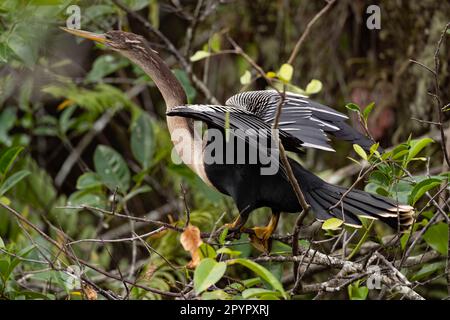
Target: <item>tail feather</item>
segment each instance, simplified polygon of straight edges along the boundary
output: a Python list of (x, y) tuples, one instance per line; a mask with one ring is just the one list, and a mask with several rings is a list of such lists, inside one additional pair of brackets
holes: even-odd
[(347, 212), (344, 218), (342, 216), (342, 212), (337, 208), (330, 210), (329, 209), (335, 202), (323, 197), (315, 192), (311, 192), (306, 195), (307, 200), (312, 199), (313, 201), (309, 200), (309, 204), (312, 208), (314, 212), (319, 220), (326, 220), (332, 217), (335, 217), (345, 221), (347, 224), (359, 226), (361, 223), (356, 216), (351, 213)]
[(348, 224), (356, 225), (360, 225), (360, 222), (355, 213), (345, 207), (339, 206), (333, 207), (340, 199), (340, 197), (335, 197), (335, 192), (326, 192), (322, 189), (318, 189), (314, 192), (320, 196), (320, 197), (328, 202), (328, 208), (334, 207), (330, 211), (336, 217), (344, 221)]
[[(365, 217), (374, 219), (378, 219), (395, 229), (406, 230), (410, 227), (414, 220), (414, 208), (408, 205), (398, 204), (395, 200), (382, 196), (354, 189), (348, 193), (346, 188), (329, 184), (305, 169), (298, 165), (295, 168), (295, 174), (309, 204), (319, 220), (325, 220), (334, 217), (343, 220), (345, 224), (360, 226), (361, 222), (357, 217)], [(332, 207), (342, 199), (341, 204), (332, 209)]]

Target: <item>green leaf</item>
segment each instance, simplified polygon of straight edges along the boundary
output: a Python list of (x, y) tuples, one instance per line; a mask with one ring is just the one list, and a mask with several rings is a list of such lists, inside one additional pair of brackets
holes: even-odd
[(148, 169), (151, 165), (155, 149), (155, 138), (151, 120), (150, 116), (146, 113), (142, 113), (137, 120), (132, 126), (131, 131), (131, 149), (134, 156), (138, 161), (141, 165), (143, 169)]
[(410, 231), (405, 232), (403, 235), (402, 235), (400, 239), (400, 243), (402, 250), (405, 250), (406, 246), (408, 243), (410, 236)]
[(35, 248), (35, 245), (30, 245), (19, 251), (16, 255), (10, 262), (6, 271), (7, 272), (3, 271), (3, 272), (0, 270), (0, 273), (3, 273), (4, 278), (5, 279), (7, 280), (11, 275), (16, 267), (23, 261), (23, 258), (26, 258), (31, 251)]
[(316, 79), (314, 79), (310, 81), (306, 87), (306, 94), (309, 95), (315, 94), (321, 91), (323, 87), (323, 85), (321, 81)]
[(5, 246), (4, 242), (0, 236), (0, 248), (5, 248)]
[(14, 161), (18, 156), (23, 149), (24, 148), (19, 146), (15, 146), (7, 149), (1, 154), (0, 159), (0, 175), (4, 175), (8, 172), (12, 165)]
[(204, 51), (205, 50), (200, 50), (196, 52), (195, 52), (193, 56), (191, 56), (190, 60), (191, 62), (195, 62), (206, 58), (210, 56), (211, 55), (210, 52)]
[(279, 79), (285, 82), (290, 82), (292, 78), (294, 70), (293, 66), (289, 64), (285, 63), (286, 64), (283, 64), (277, 74)]
[(101, 179), (97, 173), (91, 172), (87, 172), (78, 177), (77, 181), (76, 188), (80, 190), (88, 189), (98, 187), (102, 185), (102, 183)]
[(84, 205), (101, 208), (106, 208), (106, 200), (104, 194), (97, 191), (92, 191), (92, 189), (87, 189), (85, 190), (80, 190), (75, 192), (71, 194), (67, 202), (68, 206), (80, 206)]
[(413, 189), (413, 185), (411, 183), (403, 181), (400, 181), (392, 185), (391, 190), (391, 195), (389, 195), (400, 202), (398, 203), (409, 203), (409, 197)]
[(133, 11), (138, 11), (143, 9), (147, 6), (149, 5), (149, 0), (124, 0), (123, 3)]
[(250, 288), (248, 289), (247, 289), (242, 292), (242, 297), (245, 299), (249, 299), (251, 298), (264, 296), (269, 294), (277, 296), (281, 295), (280, 294), (279, 292), (266, 289), (262, 288)]
[(390, 181), (389, 177), (381, 171), (375, 171), (370, 174), (370, 181), (379, 185), (379, 186), (388, 187), (389, 187)]
[(401, 151), (400, 151), (394, 154), (392, 158), (393, 160), (402, 159), (404, 156), (409, 154), (409, 150), (403, 150)]
[(220, 235), (219, 238), (219, 242), (222, 246), (225, 242), (226, 238), (228, 234), (228, 229), (226, 226)]
[(78, 107), (75, 105), (71, 105), (73, 106), (66, 107), (61, 114), (59, 118), (59, 129), (64, 135), (75, 123), (76, 125), (76, 121), (72, 116)]
[(125, 67), (129, 64), (128, 60), (116, 55), (107, 54), (101, 56), (96, 59), (91, 70), (86, 76), (85, 81), (91, 83), (100, 81), (104, 77), (113, 73)]
[(366, 153), (362, 147), (356, 144), (353, 144), (353, 148), (358, 155), (362, 158), (367, 161), (368, 159), (368, 157)]
[(137, 188), (133, 188), (123, 199), (125, 203), (126, 202), (138, 195), (140, 194), (147, 193), (152, 191), (152, 189), (151, 187), (147, 185), (143, 185), (143, 186)]
[[(0, 280), (4, 279), (7, 280), (7, 274), (9, 277), (9, 265), (10, 267), (9, 261), (5, 259), (1, 259), (0, 262)], [(1, 281), (0, 283), (1, 285)], [(1, 286), (0, 288), (1, 290)]]
[(16, 121), (17, 120), (16, 111), (13, 107), (9, 107), (5, 109), (0, 113), (0, 143), (1, 143), (7, 146), (11, 146), (12, 142), (11, 139), (8, 134), (9, 130), (13, 128)]
[(209, 46), (213, 52), (220, 52), (221, 48), (221, 35), (220, 33), (216, 33), (210, 38), (209, 42)]
[(348, 286), (348, 293), (351, 300), (366, 300), (369, 291), (368, 287), (363, 286), (361, 287), (359, 286), (359, 282), (358, 282)]
[(361, 112), (360, 108), (357, 104), (353, 103), (347, 103), (345, 107), (350, 110), (356, 112), (360, 113)]
[(322, 225), (322, 229), (325, 230), (335, 230), (339, 228), (343, 223), (343, 220), (342, 220), (335, 218), (332, 218), (325, 220), (323, 224)]
[(410, 195), (409, 200), (409, 204), (413, 205), (428, 191), (440, 185), (441, 184), (443, 179), (433, 178), (430, 178), (423, 180), (415, 185)]
[(8, 198), (4, 196), (1, 196), (0, 199), (0, 203), (1, 203), (8, 206), (11, 204), (11, 200)]
[(200, 256), (201, 259), (210, 258), (215, 259), (217, 255), (217, 254), (214, 248), (208, 244), (206, 243), (202, 243), (198, 249)]
[(423, 237), (427, 244), (431, 246), (434, 250), (438, 251), (441, 255), (447, 255), (448, 249), (448, 240), (449, 238), (448, 227), (446, 223), (437, 223), (429, 228), (425, 233)]
[(407, 159), (407, 161), (409, 161), (415, 157), (421, 150), (429, 144), (433, 142), (435, 142), (430, 138), (422, 138), (424, 139), (416, 140), (412, 140), (410, 143), (411, 149), (410, 147), (409, 153)]
[(217, 282), (221, 279), (224, 274), (226, 270), (227, 266), (225, 262), (217, 262), (213, 259), (209, 258), (204, 258), (200, 263), (195, 270), (194, 275), (194, 288), (196, 293), (199, 294), (204, 291)]
[(129, 189), (130, 181), (130, 173), (128, 168), (124, 160), (120, 154), (109, 146), (99, 145), (96, 149), (94, 155), (94, 163), (95, 169), (102, 181), (110, 190), (115, 190), (117, 186), (120, 192), (125, 193)]
[(217, 250), (217, 254), (226, 254), (232, 256), (237, 256), (241, 255), (241, 253), (240, 251), (232, 250), (231, 249), (226, 247), (223, 247)]
[(210, 291), (204, 292), (201, 296), (202, 300), (231, 300), (233, 296), (229, 294), (222, 290), (213, 290), (215, 291)]
[(272, 273), (262, 266), (250, 260), (239, 258), (237, 259), (230, 260), (227, 262), (231, 265), (232, 264), (240, 264), (247, 268), (251, 270), (256, 274), (262, 279), (272, 286), (273, 289), (281, 293), (283, 297), (287, 299), (286, 291), (285, 293), (282, 285), (276, 277)]
[(26, 170), (22, 170), (15, 173), (6, 179), (0, 187), (0, 197), (4, 194), (20, 181), (30, 174), (30, 172)]
[(364, 108), (363, 113), (363, 118), (367, 121), (369, 115), (372, 111), (375, 105), (375, 103), (373, 102), (371, 103)]
[(251, 72), (248, 70), (246, 70), (244, 74), (240, 77), (240, 82), (242, 85), (246, 85), (250, 83), (251, 81)]
[(446, 262), (442, 261), (437, 262), (424, 265), (417, 273), (415, 273), (411, 279), (411, 281), (419, 281), (430, 276), (434, 273), (440, 270), (445, 269), (446, 265)]
[(259, 300), (280, 300), (277, 296), (271, 293), (267, 293), (269, 294), (264, 294), (259, 297)]

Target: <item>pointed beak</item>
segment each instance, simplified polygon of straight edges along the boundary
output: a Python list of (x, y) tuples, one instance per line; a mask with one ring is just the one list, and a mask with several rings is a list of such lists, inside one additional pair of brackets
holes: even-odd
[(91, 40), (104, 44), (108, 42), (108, 41), (105, 35), (103, 34), (98, 34), (81, 30), (75, 29), (71, 29), (63, 27), (59, 27), (63, 30), (74, 35)]

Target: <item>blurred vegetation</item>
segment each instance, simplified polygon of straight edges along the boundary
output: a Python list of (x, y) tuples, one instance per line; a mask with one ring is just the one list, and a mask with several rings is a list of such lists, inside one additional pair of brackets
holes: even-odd
[[(208, 233), (216, 230), (237, 215), (233, 202), (205, 185), (187, 167), (171, 162), (172, 146), (166, 127), (164, 102), (151, 79), (126, 59), (98, 45), (69, 36), (58, 28), (66, 24), (68, 6), (74, 4), (81, 7), (81, 29), (98, 32), (119, 28), (145, 36), (170, 66), (184, 87), (191, 103), (205, 103), (208, 99), (192, 78), (198, 78), (221, 103), (239, 90), (262, 89), (267, 85), (241, 55), (225, 53), (233, 48), (227, 38), (233, 38), (262, 69), (282, 78), (282, 67), (307, 24), (325, 5), (325, 1), (212, 1), (126, 0), (120, 1), (135, 14), (126, 13), (112, 1), (75, 1), (3, 0), (0, 7), (0, 299), (102, 299), (107, 298), (160, 299), (173, 297), (148, 288), (206, 299), (312, 299), (319, 291), (319, 298), (360, 299), (380, 297), (398, 299), (402, 294), (367, 289), (367, 274), (332, 293), (304, 288), (297, 294), (290, 294), (293, 286), (292, 262), (253, 261), (261, 254), (251, 246), (244, 234), (239, 240), (227, 241), (225, 233), (200, 245), (200, 262), (195, 271), (186, 267), (192, 257), (180, 242), (180, 232), (169, 228), (152, 233), (157, 225), (127, 218), (133, 216), (166, 223), (175, 228), (184, 228), (188, 211), (191, 224)], [(310, 150), (300, 162), (328, 181), (350, 186), (367, 163), (371, 170), (357, 186), (368, 191), (392, 197), (415, 206), (419, 216), (411, 232), (398, 235), (383, 224), (364, 221), (364, 227), (357, 230), (331, 222), (325, 228), (317, 227), (300, 242), (301, 246), (362, 263), (376, 250), (390, 261), (403, 263), (401, 271), (411, 283), (412, 288), (426, 298), (448, 298), (448, 168), (443, 159), (435, 102), (426, 92), (434, 90), (434, 76), (408, 59), (413, 59), (433, 68), (436, 46), (450, 15), (450, 3), (433, 1), (375, 1), (381, 8), (382, 30), (368, 30), (365, 26), (367, 1), (339, 0), (328, 13), (315, 24), (293, 65), (292, 90), (303, 90), (317, 100), (351, 116), (354, 126), (366, 129), (389, 151), (381, 155), (373, 150), (368, 154), (343, 142), (336, 143), (336, 154)], [(447, 33), (440, 49), (438, 79), (443, 107), (450, 101), (449, 42)], [(292, 233), (296, 216), (284, 215), (277, 232), (281, 241), (274, 241), (272, 254), (290, 256), (292, 249), (285, 235)], [(307, 284), (321, 283), (336, 276), (338, 269), (313, 265), (301, 278)], [(183, 65), (165, 42), (142, 24), (138, 15), (171, 41), (188, 65)], [(267, 210), (261, 209), (251, 215), (250, 225), (263, 225), (268, 215)], [(313, 217), (308, 217), (305, 229), (315, 227)], [(83, 261), (104, 270), (106, 274), (87, 266)], [(9, 209), (13, 209), (27, 221), (16, 218)], [(411, 257), (417, 258), (414, 264), (404, 263)], [(444, 111), (445, 129), (449, 116)]]

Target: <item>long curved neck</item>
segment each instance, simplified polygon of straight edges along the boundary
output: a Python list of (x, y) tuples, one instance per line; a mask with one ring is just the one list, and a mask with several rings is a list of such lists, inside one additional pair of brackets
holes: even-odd
[(165, 101), (167, 110), (168, 111), (175, 106), (185, 105), (187, 102), (187, 98), (184, 90), (182, 86), (171, 70), (161, 58), (149, 48), (144, 49), (143, 51), (125, 53), (126, 56), (136, 64), (141, 67), (146, 74), (153, 80), (161, 93)]
[[(124, 53), (125, 56), (142, 68), (145, 73), (153, 80), (161, 93), (165, 101), (167, 111), (171, 110), (173, 107), (187, 104), (187, 98), (183, 87), (170, 69), (160, 57), (148, 47), (138, 51)], [(181, 160), (200, 176), (202, 180), (211, 185), (209, 179), (207, 178), (203, 164), (203, 142), (200, 134), (194, 132), (193, 120), (182, 117), (166, 117), (168, 128), (176, 151)]]

